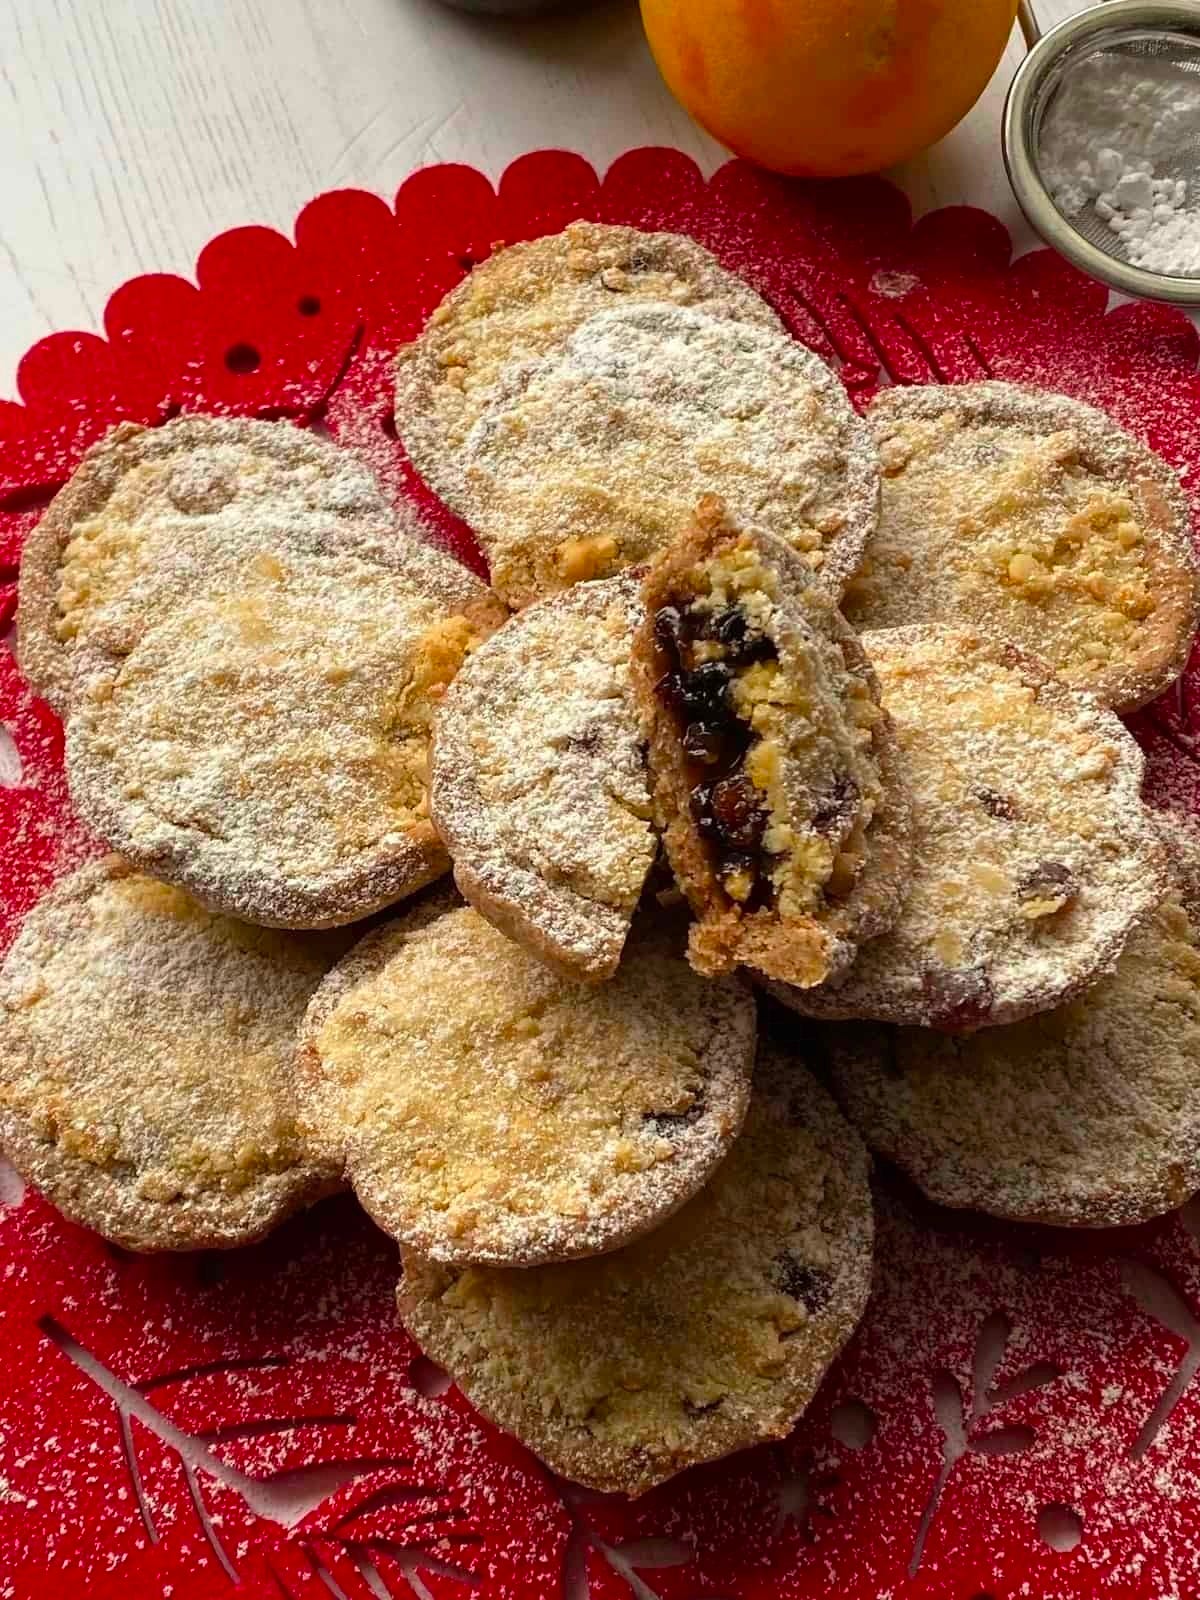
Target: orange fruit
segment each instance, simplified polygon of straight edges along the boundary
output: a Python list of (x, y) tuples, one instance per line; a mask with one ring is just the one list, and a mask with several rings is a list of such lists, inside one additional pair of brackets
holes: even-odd
[(704, 128), (734, 152), (772, 170), (803, 176), (839, 176), (874, 171), (909, 157), (940, 139), (966, 114), (982, 92), (1002, 56), (1016, 14), (1017, 0), (641, 0), (643, 19), (652, 52), (672, 92)]

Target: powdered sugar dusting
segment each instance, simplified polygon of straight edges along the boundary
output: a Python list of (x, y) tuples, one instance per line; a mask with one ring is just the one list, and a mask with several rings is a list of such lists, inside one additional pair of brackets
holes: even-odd
[(857, 1017), (962, 1030), (1019, 1019), (1063, 1001), (1114, 964), (1133, 925), (1160, 900), (1166, 882), (1163, 853), (1140, 800), (1143, 757), (1116, 717), (1055, 679), (1042, 665), (984, 634), (961, 628), (918, 626), (867, 634), (863, 643), (878, 672), (901, 748), (901, 770), (914, 795), (914, 879), (894, 930), (864, 947), (847, 977), (816, 992), (777, 992), (795, 1009), (821, 1017)]
[(284, 423), (185, 416), (152, 431), (123, 423), (88, 454), (26, 542), (21, 569), (19, 649), (25, 675), (62, 711), (70, 691), (73, 651), (99, 609), (122, 600), (135, 585), (142, 618), (161, 615), (180, 598), (212, 587), (222, 576), (252, 572), (256, 559), (312, 557), (340, 549), (346, 541), (393, 540), (395, 520), (375, 483), (354, 456)]
[(884, 467), (880, 527), (846, 596), (847, 615), (859, 628), (876, 629), (935, 621), (976, 623), (1036, 655), (1077, 688), (1087, 689), (1105, 704), (1128, 711), (1154, 697), (1179, 675), (1200, 618), (1200, 571), (1191, 545), (1188, 504), (1174, 471), (1102, 412), (1065, 397), (1013, 384), (981, 383), (885, 390), (869, 412)]
[(1128, 261), (1146, 270), (1174, 276), (1200, 276), (1200, 212), (1195, 205), (1197, 126), (1200, 115), (1200, 75), (1169, 55), (1106, 49), (1067, 67), (1060, 87), (1052, 99), (1041, 128), (1039, 157), (1045, 180), (1058, 207), (1073, 219), (1091, 205)]
[(755, 1003), (740, 984), (706, 985), (683, 961), (678, 927), (642, 927), (612, 981), (589, 986), (560, 977), (491, 928), (472, 908), (439, 911), (435, 902), (369, 936), (331, 975), (314, 999), (304, 1026), (297, 1076), (306, 1122), (321, 1148), (342, 1164), (367, 1210), (407, 1247), (435, 1261), (525, 1265), (596, 1254), (650, 1230), (700, 1189), (736, 1139), (745, 1113), (754, 1054)]
[[(723, 1594), (734, 1600), (809, 1600), (834, 1594), (1053, 1596), (1191, 1600), (1196, 1588), (1197, 1398), (1183, 1363), (1190, 1345), (1124, 1287), (1118, 1257), (1146, 1262), (1193, 1318), (1200, 1307), (1200, 1263), (1182, 1221), (1086, 1240), (949, 1218), (881, 1195), (878, 1291), (866, 1326), (792, 1438), (683, 1479), (635, 1504), (568, 1491), (451, 1393), (439, 1402), (415, 1401), (405, 1379), (414, 1348), (393, 1323), (394, 1252), (346, 1204), (325, 1208), (267, 1245), (213, 1262), (113, 1260), (96, 1239), (64, 1224), (32, 1195), (4, 1220), (0, 1302), (11, 1374), (0, 1397), (0, 1460), (13, 1497), (0, 1505), (0, 1592), (32, 1600), (65, 1583), (97, 1597), (229, 1592), (173, 1454), (134, 1420), (132, 1430), (160, 1543), (150, 1546), (123, 1457), (115, 1408), (36, 1326), (47, 1310), (130, 1382), (216, 1361), (222, 1368), (155, 1389), (154, 1400), (192, 1430), (236, 1429), (213, 1446), (229, 1459), (294, 1471), (363, 1454), (372, 1470), (319, 1506), (293, 1540), (249, 1516), (238, 1496), (199, 1477), (249, 1597), (307, 1594), (336, 1583), (348, 1600), (375, 1600), (361, 1562), (403, 1594), (418, 1580), (436, 1595), (474, 1591), (480, 1600), (579, 1593), (585, 1570), (593, 1595), (626, 1594), (633, 1580), (662, 1595)], [(387, 366), (397, 321), (406, 334), (428, 310), (429, 268), (533, 230), (551, 193), (555, 219), (586, 210), (704, 235), (725, 260), (770, 285), (801, 334), (839, 361), (853, 391), (869, 396), (883, 367), (906, 382), (1000, 374), (1064, 389), (1106, 407), (1187, 471), (1196, 457), (1195, 336), (1181, 317), (1155, 306), (1105, 313), (1103, 294), (1044, 251), (1010, 266), (1002, 227), (977, 211), (930, 216), (912, 233), (903, 196), (884, 183), (795, 187), (731, 162), (709, 186), (678, 152), (642, 151), (624, 156), (601, 190), (580, 158), (556, 151), (523, 158), (497, 196), (479, 172), (434, 167), (406, 186), (399, 230), (380, 201), (364, 227), (365, 195), (328, 195), (307, 213), (295, 272), (344, 272), (337, 302), (366, 320), (366, 354)], [(9, 657), (0, 651), (0, 699), (25, 763), (26, 787), (0, 793), (0, 897), (9, 928), (43, 888), (69, 819), (49, 717), (8, 694)], [(174, 325), (169, 280), (141, 280), (136, 325), (156, 351), (154, 403), (194, 405), (198, 391), (224, 405), (293, 410), (316, 403), (308, 346), (250, 380), (225, 372), (220, 338), (197, 356), (192, 323)], [(135, 361), (113, 366), (113, 395), (76, 394), (70, 363), (39, 361), (23, 373), (26, 434), (6, 435), (6, 481), (25, 490), (67, 477), (73, 440), (145, 405)], [(967, 1449), (947, 1477), (931, 1379), (945, 1370), (971, 1410), (982, 1334), (1002, 1356), (994, 1388), (1050, 1365), (1052, 1380), (994, 1406), (981, 1427), (1030, 1427), (1036, 1441), (1002, 1456)], [(294, 274), (267, 283), (258, 229), (223, 240), (228, 268), (264, 298), (238, 302), (239, 332), (290, 353)], [(1156, 710), (1138, 717), (1156, 787), (1197, 808), (1194, 712), (1164, 733)], [(830, 1409), (852, 1399), (871, 1407), (877, 1430), (858, 1452), (829, 1434)], [(1083, 1541), (1067, 1555), (1042, 1545), (1037, 1516), (1055, 1502), (1083, 1517)], [(924, 287), (899, 306), (860, 292), (876, 266), (920, 273)], [(1174, 1383), (1183, 1395), (1144, 1459), (1126, 1456)], [(206, 327), (225, 332), (228, 304), (211, 282), (198, 297)], [(383, 385), (354, 391), (371, 429), (390, 399)], [(230, 1360), (283, 1353), (286, 1367), (227, 1371)], [(910, 1577), (917, 1526), (932, 1511), (920, 1568)], [(379, 433), (380, 452), (403, 466), (403, 455)], [(330, 375), (345, 353), (331, 338)], [(288, 1418), (286, 1431), (247, 1433)], [(22, 514), (2, 513), (6, 536)]]
[(878, 490), (875, 448), (834, 373), (788, 336), (683, 307), (641, 303), (600, 312), (570, 335), (559, 352), (505, 369), (490, 403), (458, 451), (441, 468), (488, 554), (494, 585), (516, 604), (581, 577), (600, 576), (650, 558), (686, 529), (697, 502), (708, 492), (723, 498), (735, 518), (775, 533), (801, 554), (831, 592), (839, 592), (858, 563), (877, 516)]
[(133, 1249), (194, 1248), (258, 1238), (277, 1220), (337, 1185), (337, 1172), (314, 1161), (296, 1131), (288, 1074), (294, 1036), (308, 998), (340, 950), (333, 942), (273, 934), (212, 917), (193, 902), (110, 859), (66, 878), (29, 916), (0, 973), (0, 1126), (5, 1150), (32, 1182), (68, 1214)]
[(507, 368), (556, 349), (573, 330), (597, 312), (617, 304), (649, 301), (691, 306), (766, 328), (780, 327), (775, 311), (738, 275), (724, 270), (710, 252), (685, 235), (575, 220), (563, 230), (498, 250), (479, 266), (433, 311), (420, 338), (398, 352), (396, 360), (396, 419), (399, 432), (420, 471), (454, 503), (443, 483), (444, 469), (494, 396), (495, 386)]
[(638, 580), (623, 578), (581, 585), (522, 612), (472, 656), (451, 686), (437, 718), (431, 772), (432, 817), (455, 863), (456, 880), (466, 897), (501, 928), (536, 952), (591, 977), (609, 976), (618, 962), (630, 919), (657, 851), (640, 731), (629, 685), (630, 648), (638, 616)]
[(103, 610), (81, 648), (66, 753), (74, 803), (95, 830), (138, 864), (195, 894), (215, 908), (269, 925), (312, 927), (353, 921), (431, 882), (448, 864), (428, 819), (426, 784), (429, 730), (435, 702), (468, 650), (498, 623), (504, 612), (478, 581), (443, 554), (398, 542), (295, 563), (273, 556), (268, 566), (178, 607), (154, 627), (143, 620), (140, 586)]
[(838, 1097), (870, 1145), (897, 1162), (937, 1201), (1021, 1220), (1088, 1226), (1134, 1223), (1170, 1210), (1200, 1188), (1200, 1134), (1195, 1121), (1200, 1098), (1200, 929), (1193, 917), (1200, 902), (1200, 836), (1180, 820), (1169, 825), (1176, 871), (1172, 894), (1130, 937), (1115, 971), (1068, 1006), (1008, 1027), (982, 1030), (968, 1039), (950, 1039), (928, 1030), (851, 1027), (820, 1029), (819, 1044), (832, 1055)]
[(649, 1238), (595, 1260), (512, 1272), (443, 1269), (407, 1254), (399, 1298), (403, 1320), (486, 1413), (529, 1442), (554, 1468), (591, 1487), (639, 1494), (687, 1466), (784, 1432), (803, 1408), (861, 1314), (868, 1290), (872, 1224), (864, 1153), (820, 1086), (797, 1064), (764, 1050), (745, 1130), (705, 1193)]
[[(368, 1596), (353, 1560), (366, 1555), (392, 1575), (390, 1548), (411, 1548), (416, 1573), (451, 1569), (499, 1593), (552, 1593), (568, 1528), (564, 1508), (526, 1454), (475, 1418), (457, 1395), (425, 1400), (408, 1376), (417, 1351), (395, 1322), (395, 1250), (348, 1204), (327, 1206), (260, 1249), (214, 1258), (116, 1262), (96, 1237), (65, 1228), (34, 1196), (5, 1219), (5, 1257), (40, 1263), (19, 1285), (0, 1279), (5, 1318), (19, 1299), (31, 1332), (9, 1348), (30, 1378), (18, 1405), (0, 1401), (0, 1431), (9, 1491), (0, 1504), (6, 1580), (21, 1597), (36, 1594), (48, 1561), (59, 1579), (105, 1595), (105, 1573), (119, 1571), (127, 1593), (221, 1593), (228, 1582), (219, 1550), (255, 1596), (276, 1572), (295, 1584), (312, 1583), (314, 1551), (341, 1577), (352, 1600)], [(71, 1350), (146, 1398), (128, 1427), (129, 1453), (123, 1452), (121, 1412), (94, 1378), (76, 1365)], [(222, 1481), (200, 1469), (189, 1488), (174, 1441), (181, 1432), (189, 1461), (218, 1458)], [(50, 1319), (43, 1333), (27, 1315), (31, 1305)], [(67, 1271), (63, 1237), (74, 1240)], [(302, 1512), (289, 1537), (282, 1524)]]

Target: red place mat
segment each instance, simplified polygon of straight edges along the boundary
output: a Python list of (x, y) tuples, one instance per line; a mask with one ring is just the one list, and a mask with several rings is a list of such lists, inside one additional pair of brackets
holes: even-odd
[[(166, 1259), (133, 1258), (63, 1221), (34, 1194), (0, 1193), (0, 1340), (7, 1356), (0, 1406), (0, 1600), (76, 1595), (201, 1600), (702, 1600), (1016, 1600), (1016, 1596), (1193, 1600), (1200, 1591), (1200, 1209), (1143, 1228), (1083, 1235), (995, 1225), (934, 1210), (883, 1175), (876, 1291), (865, 1322), (791, 1439), (685, 1475), (635, 1503), (573, 1489), (481, 1419), (395, 1325), (396, 1251), (347, 1200), (328, 1202), (252, 1251)], [(467, 166), (425, 168), (403, 184), (393, 205), (356, 190), (319, 196), (297, 218), (294, 241), (257, 226), (222, 234), (201, 252), (194, 282), (159, 274), (130, 281), (108, 301), (105, 335), (57, 334), (32, 348), (17, 372), (22, 404), (0, 403), (0, 636), (10, 626), (21, 538), (87, 447), (123, 417), (153, 423), (185, 410), (284, 417), (325, 430), (363, 453), (392, 493), (419, 501), (441, 542), (483, 570), (469, 532), (413, 475), (390, 424), (390, 354), (492, 244), (554, 232), (575, 216), (689, 232), (762, 290), (798, 337), (836, 365), (859, 403), (884, 382), (962, 381), (989, 376), (1042, 383), (1103, 406), (1189, 474), (1200, 468), (1200, 342), (1182, 314), (1144, 305), (1106, 312), (1106, 293), (1047, 251), (1012, 262), (1009, 236), (993, 216), (961, 207), (912, 221), (906, 197), (881, 179), (821, 185), (779, 180), (732, 161), (709, 181), (678, 151), (632, 150), (601, 178), (577, 155), (536, 151), (511, 165), (496, 188)], [(0, 648), (0, 949), (48, 883), (92, 848), (69, 815), (58, 720), (24, 689), (7, 646)], [(1196, 661), (1182, 684), (1133, 721), (1149, 756), (1151, 798), (1200, 811), (1200, 675)]]

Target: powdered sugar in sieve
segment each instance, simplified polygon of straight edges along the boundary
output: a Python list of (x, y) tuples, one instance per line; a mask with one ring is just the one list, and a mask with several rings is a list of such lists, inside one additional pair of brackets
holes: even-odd
[(1005, 118), (1005, 153), (1016, 194), (1031, 223), (1053, 245), (1090, 274), (1131, 295), (1200, 304), (1200, 3), (1196, 0), (1108, 0), (1039, 38), (1030, 6), (1023, 7), (1022, 20), (1033, 47), (1014, 81)]

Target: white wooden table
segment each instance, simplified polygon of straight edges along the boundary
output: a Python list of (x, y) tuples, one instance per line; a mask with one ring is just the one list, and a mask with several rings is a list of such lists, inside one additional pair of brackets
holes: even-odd
[[(98, 328), (107, 294), (130, 275), (157, 270), (189, 274), (199, 249), (215, 232), (250, 221), (288, 229), (300, 205), (324, 189), (354, 185), (390, 196), (414, 167), (447, 159), (467, 161), (496, 176), (511, 158), (529, 148), (558, 145), (578, 150), (601, 167), (632, 144), (667, 143), (687, 150), (711, 170), (723, 154), (671, 99), (647, 53), (634, 0), (610, 0), (588, 13), (533, 22), (473, 19), (428, 0), (0, 0), (0, 395), (13, 395), (15, 362), (31, 343), (53, 329)], [(976, 110), (942, 145), (898, 174), (919, 209), (967, 201), (997, 211), (1025, 244), (1030, 240), (1008, 191), (998, 144), (1003, 95), (1024, 47), (1015, 33), (1004, 61)], [(1086, 8), (1088, 0), (1036, 0), (1045, 23)]]

